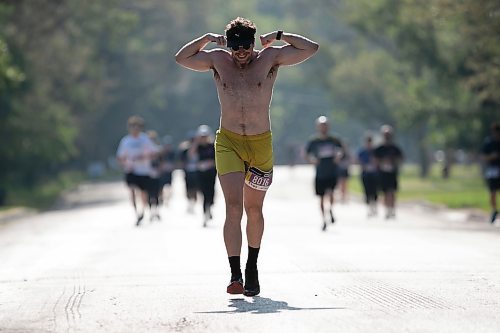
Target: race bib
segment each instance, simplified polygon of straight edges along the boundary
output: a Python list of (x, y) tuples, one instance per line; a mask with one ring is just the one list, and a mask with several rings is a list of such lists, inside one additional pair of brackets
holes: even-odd
[(321, 159), (324, 158), (334, 157), (336, 155), (336, 151), (335, 146), (328, 144), (324, 144), (318, 148), (317, 155), (317, 157)]
[(250, 167), (245, 177), (245, 183), (250, 187), (257, 190), (263, 191), (267, 191), (272, 182), (273, 169), (267, 172), (263, 171), (254, 167)]
[(198, 170), (202, 171), (206, 171), (215, 167), (214, 161), (212, 160), (206, 160), (198, 162)]
[(367, 164), (364, 169), (365, 172), (369, 172), (371, 173), (376, 171), (376, 167), (372, 164)]
[(485, 176), (487, 179), (491, 179), (500, 178), (500, 167), (494, 166), (489, 166), (491, 167), (487, 167), (485, 171)]
[(395, 170), (393, 169), (395, 169), (393, 164), (392, 163), (388, 163), (386, 162), (381, 164), (380, 169), (385, 172), (391, 172)]

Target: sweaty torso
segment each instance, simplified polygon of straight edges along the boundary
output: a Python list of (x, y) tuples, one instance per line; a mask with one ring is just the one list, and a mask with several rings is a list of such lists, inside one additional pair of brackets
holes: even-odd
[(215, 55), (213, 72), (221, 108), (221, 127), (242, 135), (251, 135), (260, 134), (270, 130), (270, 120), (269, 109), (272, 97), (273, 86), (276, 79), (278, 69), (278, 65), (275, 65), (273, 59), (265, 51), (255, 52), (252, 61), (244, 68), (239, 68), (233, 60), (230, 53), (222, 50)]

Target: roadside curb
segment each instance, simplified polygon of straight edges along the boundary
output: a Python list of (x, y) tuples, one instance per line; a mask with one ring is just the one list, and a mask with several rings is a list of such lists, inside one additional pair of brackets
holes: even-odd
[(432, 203), (428, 201), (422, 200), (404, 200), (397, 204), (405, 208), (415, 209), (429, 213), (436, 214), (440, 214), (450, 221), (455, 222), (470, 222), (474, 223), (477, 222), (481, 223), (488, 222), (489, 224), (489, 214), (480, 209), (476, 208), (450, 208), (440, 204)]

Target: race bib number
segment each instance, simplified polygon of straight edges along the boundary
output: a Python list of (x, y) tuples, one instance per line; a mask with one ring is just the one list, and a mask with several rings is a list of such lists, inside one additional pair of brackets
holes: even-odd
[(317, 152), (317, 157), (321, 159), (325, 158), (334, 157), (336, 154), (336, 150), (334, 145), (330, 144), (325, 144), (321, 146), (320, 146)]
[(245, 178), (245, 183), (250, 187), (257, 190), (263, 191), (267, 191), (272, 182), (272, 178), (273, 172), (272, 170), (265, 172), (261, 170), (254, 167), (250, 167), (248, 171)]
[(372, 164), (367, 164), (365, 167), (364, 171), (367, 172), (372, 173), (376, 171), (376, 167)]
[(491, 166), (491, 167), (486, 168), (485, 175), (485, 176), (487, 179), (491, 179), (500, 178), (500, 167)]
[(215, 167), (215, 164), (213, 160), (207, 160), (203, 161), (200, 161), (198, 164), (198, 170), (202, 171), (206, 171), (210, 169)]
[(385, 172), (393, 172), (394, 170), (395, 169), (393, 164), (391, 163), (386, 162), (381, 164), (380, 169)]

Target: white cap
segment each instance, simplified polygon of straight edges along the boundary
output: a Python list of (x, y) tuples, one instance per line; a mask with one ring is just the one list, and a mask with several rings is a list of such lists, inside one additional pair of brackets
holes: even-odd
[(316, 120), (316, 124), (321, 124), (328, 123), (328, 118), (325, 116), (323, 115), (319, 117)]
[(382, 128), (380, 129), (381, 133), (385, 134), (386, 133), (392, 134), (393, 133), (393, 129), (391, 125), (386, 124), (380, 127)]
[(210, 136), (212, 133), (212, 131), (210, 127), (206, 125), (200, 125), (197, 130), (196, 136)]

